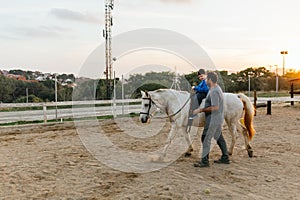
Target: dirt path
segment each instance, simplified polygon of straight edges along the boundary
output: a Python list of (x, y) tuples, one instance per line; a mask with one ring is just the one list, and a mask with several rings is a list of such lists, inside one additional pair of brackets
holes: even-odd
[[(193, 167), (193, 163), (199, 160), (200, 143), (198, 137), (194, 142), (196, 149), (195, 153), (189, 158), (182, 157), (167, 167), (148, 173), (127, 173), (112, 169), (103, 164), (93, 157), (83, 145), (77, 133), (73, 123), (66, 123), (62, 124), (0, 128), (0, 152), (1, 156), (0, 163), (0, 199), (134, 199), (246, 199), (300, 199), (300, 107), (273, 106), (271, 116), (266, 114), (266, 109), (259, 109), (254, 122), (257, 133), (252, 141), (255, 157), (249, 159), (243, 144), (243, 138), (240, 136), (230, 165), (213, 165), (209, 168), (201, 169)], [(161, 130), (161, 134), (153, 136), (146, 140), (143, 138), (137, 139), (127, 135), (112, 120), (100, 121), (103, 133), (122, 149), (145, 152), (162, 146), (165, 140), (169, 125), (165, 124)], [(217, 147), (211, 152), (211, 160), (218, 158), (220, 153)], [(133, 121), (124, 121), (124, 125), (128, 129)], [(157, 126), (151, 125), (152, 130), (148, 128), (149, 132), (154, 131)], [(224, 134), (228, 142), (227, 130), (225, 127)], [(132, 129), (132, 133), (140, 131)]]

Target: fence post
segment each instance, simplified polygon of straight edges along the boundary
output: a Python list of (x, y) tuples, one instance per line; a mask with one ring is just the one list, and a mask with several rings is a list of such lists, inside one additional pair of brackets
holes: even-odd
[(254, 112), (254, 116), (256, 116), (257, 100), (257, 94), (255, 89), (254, 92), (254, 110), (255, 108)]
[(267, 115), (271, 115), (271, 101), (267, 101)]
[[(291, 83), (291, 89), (290, 94), (291, 98), (294, 98), (294, 85), (295, 84)], [(294, 106), (294, 101), (291, 101), (291, 106)]]
[(47, 123), (47, 112), (46, 114), (47, 110), (46, 104), (43, 104), (43, 113), (44, 119), (44, 123)]

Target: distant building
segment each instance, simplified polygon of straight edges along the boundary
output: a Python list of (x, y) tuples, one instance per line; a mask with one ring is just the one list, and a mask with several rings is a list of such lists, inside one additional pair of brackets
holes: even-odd
[(45, 81), (45, 77), (43, 76), (37, 76), (39, 77), (35, 78), (35, 80), (40, 81)]
[(73, 80), (69, 79), (67, 79), (63, 82), (68, 83), (73, 83)]
[(14, 80), (19, 80), (26, 81), (27, 80), (26, 77), (25, 77), (21, 75), (8, 74), (6, 77), (16, 79)]
[(0, 74), (1, 74), (5, 76), (7, 76), (9, 74), (7, 70), (0, 70)]

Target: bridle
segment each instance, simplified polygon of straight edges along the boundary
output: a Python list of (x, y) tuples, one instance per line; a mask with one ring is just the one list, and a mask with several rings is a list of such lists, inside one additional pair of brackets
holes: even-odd
[(152, 117), (152, 114), (150, 114), (150, 111), (152, 104), (155, 105), (156, 105), (155, 102), (150, 98), (152, 97), (145, 97), (141, 99), (145, 100), (149, 100), (149, 103), (147, 112), (140, 112), (140, 114), (146, 114), (148, 116)]
[[(150, 96), (149, 97), (145, 97), (141, 99), (148, 100), (149, 100), (149, 104), (147, 112), (140, 112), (140, 114), (145, 114), (149, 117), (152, 117), (152, 114), (150, 114), (151, 105), (154, 104), (152, 105), (156, 105), (154, 101), (152, 100)], [(178, 111), (170, 115), (168, 114), (167, 116), (163, 117), (156, 117), (162, 119), (166, 118), (170, 118), (175, 116), (182, 111), (182, 110), (187, 104), (189, 100), (190, 100), (192, 96), (190, 94), (190, 96), (183, 105)]]

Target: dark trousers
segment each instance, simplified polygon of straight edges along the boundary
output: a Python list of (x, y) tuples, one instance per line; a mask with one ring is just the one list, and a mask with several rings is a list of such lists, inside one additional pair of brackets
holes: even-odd
[[(196, 93), (191, 99), (190, 111), (189, 116), (193, 116), (193, 114), (192, 114), (195, 109), (199, 108), (200, 105), (203, 99), (205, 99), (207, 94), (204, 92), (199, 92), (201, 93)], [(187, 124), (191, 125), (192, 121), (189, 123)]]
[(193, 118), (189, 118), (195, 116), (194, 114), (193, 116), (193, 111), (198, 108), (199, 108), (200, 104), (201, 104), (202, 100), (206, 98), (207, 93), (203, 92), (199, 92), (201, 93), (196, 93), (195, 95), (191, 97), (191, 103), (189, 113), (189, 117), (186, 131), (189, 132), (190, 130), (190, 128), (193, 122)]
[(197, 109), (200, 105), (203, 99), (205, 99), (207, 94), (204, 92), (199, 92), (201, 93), (196, 93), (194, 97), (193, 99), (192, 97), (192, 110), (193, 110)]
[(217, 143), (222, 152), (222, 159), (227, 159), (229, 158), (229, 154), (228, 154), (226, 142), (222, 134), (222, 124), (218, 124), (210, 123), (210, 116), (206, 117), (206, 121), (204, 129), (202, 135), (201, 139), (203, 147), (202, 148), (202, 152), (201, 161), (204, 163), (208, 163), (209, 161), (209, 155), (212, 137), (213, 138), (217, 141)]

